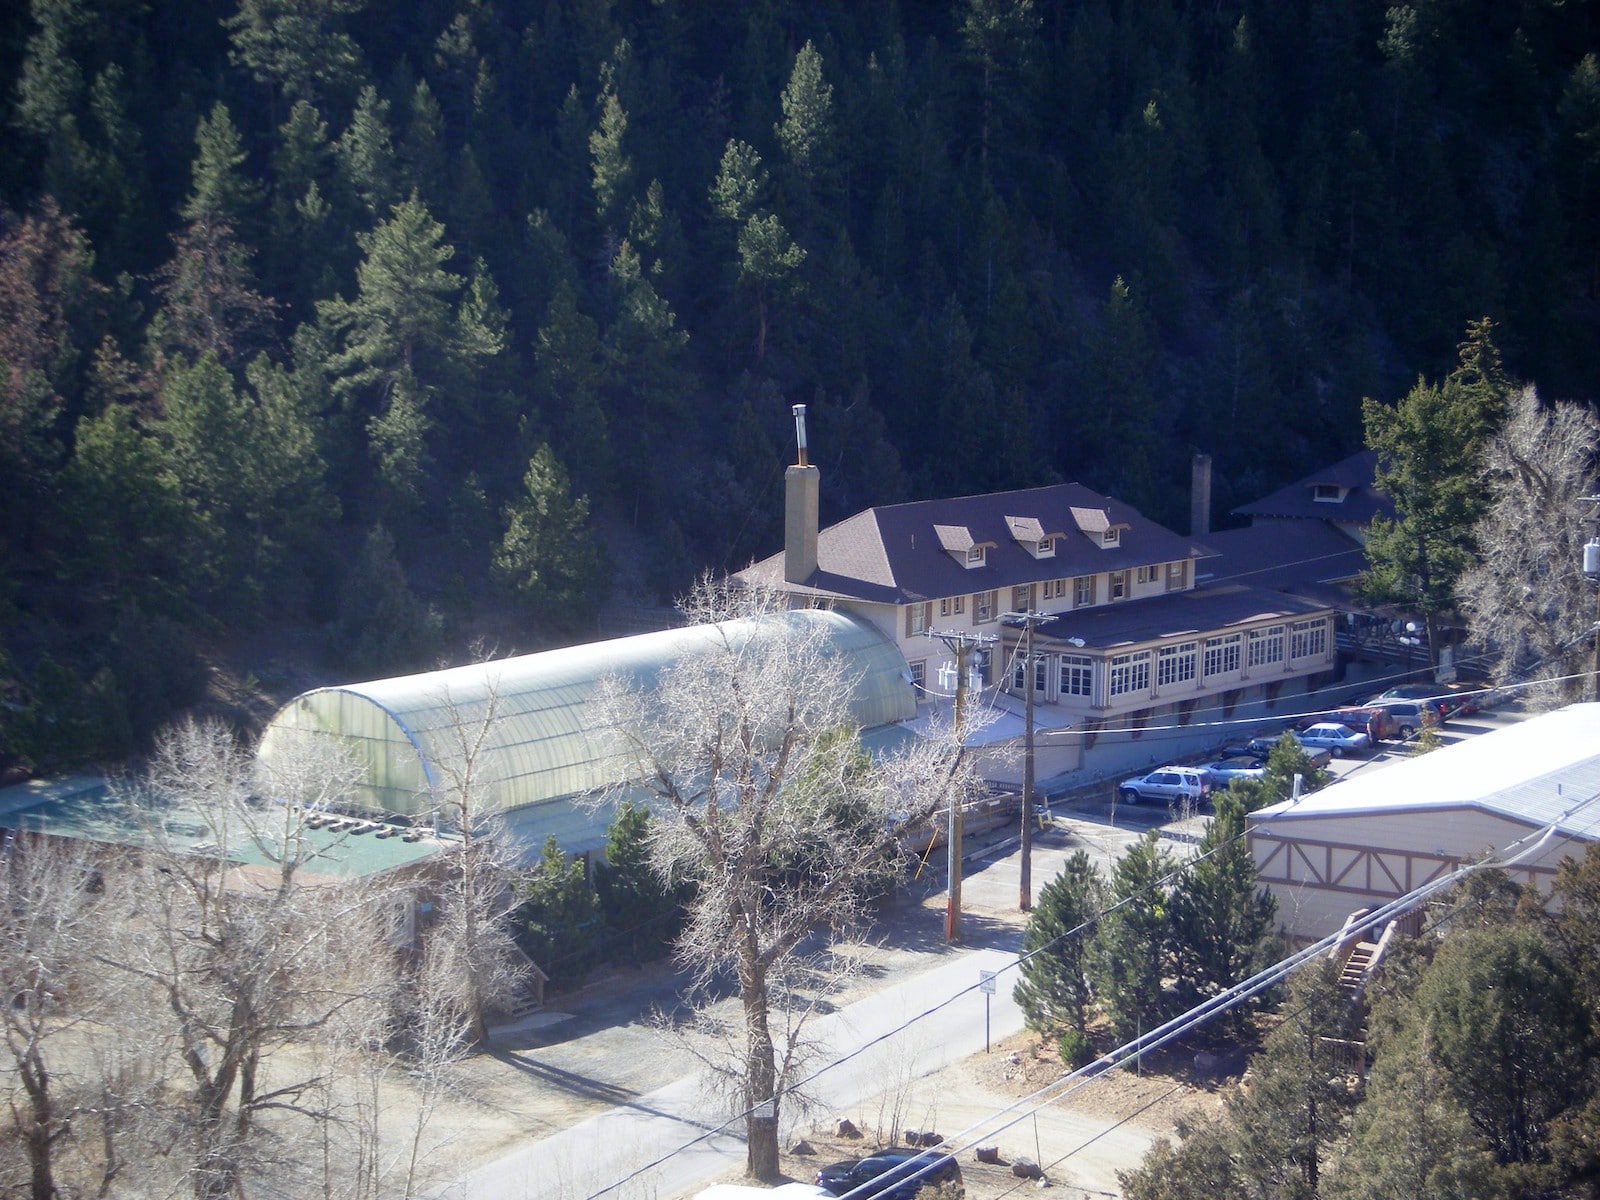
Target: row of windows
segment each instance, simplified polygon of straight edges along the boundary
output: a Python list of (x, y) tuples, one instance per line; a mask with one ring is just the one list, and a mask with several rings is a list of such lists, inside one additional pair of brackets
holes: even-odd
[[(1034, 587), (1037, 587), (1037, 603), (1066, 599), (1070, 591), (1073, 609), (1097, 604), (1099, 576), (1090, 575), (1013, 587), (1010, 594), (1011, 611), (1027, 611), (1035, 605)], [(1140, 567), (1134, 572), (1137, 585), (1150, 585), (1164, 574), (1166, 590), (1180, 590), (1188, 584), (1188, 564), (1186, 560), (1154, 566)], [(974, 623), (990, 623), (999, 617), (999, 589), (992, 589), (972, 594)], [(907, 635), (920, 636), (929, 628), (933, 617), (934, 602), (907, 606)], [(1106, 593), (1109, 601), (1121, 600), (1129, 595), (1128, 570), (1108, 572)], [(965, 616), (968, 596), (964, 594), (940, 599), (937, 603), (939, 618)]]
[[(1167, 687), (1194, 680), (1198, 669), (1207, 678), (1239, 672), (1243, 660), (1256, 667), (1283, 661), (1285, 626), (1276, 626), (1262, 630), (1218, 635), (1207, 639), (1118, 655), (1110, 659), (1107, 672), (1108, 698), (1150, 690), (1153, 658), (1157, 687)], [(1095, 660), (1089, 656), (1070, 654), (1041, 654), (1034, 657), (1035, 692), (1047, 692), (1052, 661), (1059, 672), (1061, 696), (1091, 696)], [(1291, 624), (1288, 628), (1292, 658), (1326, 654), (1327, 619), (1318, 618)], [(1020, 693), (1027, 685), (1021, 656), (1013, 666), (1011, 687)]]

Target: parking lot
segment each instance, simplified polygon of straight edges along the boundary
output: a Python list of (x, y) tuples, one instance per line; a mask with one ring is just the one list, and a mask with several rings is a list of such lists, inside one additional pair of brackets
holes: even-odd
[[(1034, 836), (1030, 877), (1032, 894), (1058, 874), (1068, 855), (1082, 848), (1107, 875), (1126, 848), (1152, 829), (1159, 830), (1175, 851), (1200, 840), (1210, 815), (1209, 804), (1196, 810), (1160, 803), (1126, 804), (1118, 797), (1118, 779), (1111, 779), (1050, 795), (1048, 824)], [(1014, 826), (974, 841), (968, 848), (968, 868), (963, 887), (966, 904), (991, 911), (1017, 907), (1020, 896), (1019, 832)], [(1414, 756), (1419, 750), (1414, 742), (1384, 742), (1377, 748), (1330, 760), (1327, 769), (1333, 780), (1328, 786)], [(1513, 703), (1452, 720), (1434, 732), (1442, 748), (1521, 720), (1525, 714), (1520, 705)], [(1178, 761), (1198, 764), (1216, 755), (1197, 755)]]

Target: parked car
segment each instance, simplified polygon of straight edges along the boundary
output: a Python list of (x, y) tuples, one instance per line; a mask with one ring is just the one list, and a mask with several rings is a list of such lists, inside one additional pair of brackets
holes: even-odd
[(1440, 686), (1445, 698), (1455, 702), (1456, 706), (1447, 712), (1447, 717), (1458, 715), (1471, 715), (1485, 709), (1493, 707), (1503, 701), (1504, 695), (1490, 683), (1482, 681), (1458, 681)]
[(964, 1192), (960, 1167), (952, 1156), (939, 1152), (889, 1146), (862, 1158), (841, 1161), (819, 1168), (814, 1183), (833, 1196), (842, 1196), (859, 1188), (852, 1200), (912, 1200), (922, 1188), (952, 1183), (959, 1193)]
[[(1224, 756), (1249, 756), (1266, 759), (1282, 735), (1257, 736), (1242, 745), (1226, 747), (1223, 752)], [(1324, 748), (1305, 746), (1302, 742), (1302, 747), (1314, 767), (1326, 767), (1331, 760), (1331, 751)]]
[(1444, 725), (1445, 716), (1437, 701), (1425, 699), (1408, 700), (1379, 696), (1368, 702), (1372, 706), (1382, 707), (1388, 710), (1395, 723), (1397, 736), (1403, 739), (1411, 739), (1423, 728)]
[(1180, 799), (1198, 803), (1210, 792), (1210, 783), (1204, 768), (1167, 765), (1145, 775), (1124, 780), (1119, 786), (1119, 795), (1125, 803), (1135, 804), (1147, 799)]
[(1442, 722), (1461, 710), (1463, 702), (1453, 691), (1453, 685), (1427, 683), (1398, 685), (1386, 690), (1379, 699), (1386, 700), (1405, 700), (1428, 703), (1436, 707)]
[(1306, 729), (1315, 723), (1336, 722), (1365, 733), (1374, 745), (1378, 742), (1392, 739), (1399, 735), (1391, 713), (1385, 707), (1368, 705), (1364, 706), (1345, 706), (1334, 710), (1310, 715), (1301, 722), (1299, 728)]
[[(1239, 746), (1223, 746), (1222, 751), (1223, 757), (1245, 757), (1266, 759), (1283, 734), (1276, 733), (1268, 738), (1253, 738)], [(1319, 746), (1307, 746), (1301, 741), (1301, 746), (1312, 766), (1325, 766), (1333, 761), (1333, 752), (1323, 749)]]
[(1235, 755), (1214, 760), (1204, 764), (1203, 768), (1214, 788), (1228, 786), (1232, 780), (1239, 778), (1259, 778), (1265, 773), (1266, 765), (1264, 757), (1252, 755)]
[(1304, 730), (1296, 731), (1296, 736), (1304, 746), (1326, 748), (1335, 758), (1370, 747), (1371, 740), (1366, 733), (1337, 722), (1317, 723)]

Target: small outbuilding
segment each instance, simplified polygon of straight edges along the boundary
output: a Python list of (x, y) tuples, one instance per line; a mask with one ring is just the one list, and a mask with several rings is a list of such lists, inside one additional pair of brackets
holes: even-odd
[(482, 743), (475, 769), (484, 786), (485, 810), (497, 814), (534, 854), (551, 833), (569, 854), (602, 848), (612, 813), (591, 803), (594, 794), (626, 780), (624, 765), (614, 758), (603, 730), (594, 728), (591, 701), (601, 680), (614, 675), (646, 688), (662, 669), (726, 636), (735, 640), (784, 635), (784, 622), (819, 626), (833, 653), (847, 656), (852, 666), (851, 715), (865, 730), (908, 720), (916, 715), (916, 697), (896, 645), (865, 620), (842, 612), (804, 608), (761, 620), (679, 628), (397, 678), (315, 689), (295, 698), (274, 716), (261, 739), (258, 755), (270, 760), (306, 731), (335, 738), (364, 768), (358, 801), (370, 810), (430, 824), (443, 809), (446, 788), (441, 766), (460, 754), (463, 730)]
[(1351, 912), (1386, 903), (1489, 853), (1502, 857), (1523, 853), (1509, 872), (1514, 880), (1547, 889), (1563, 858), (1581, 856), (1600, 835), (1600, 703), (1568, 706), (1378, 770), (1348, 778), (1303, 798), (1266, 807), (1247, 817), (1247, 837), (1260, 878), (1277, 900), (1279, 920), (1292, 941), (1306, 943), (1337, 931)]

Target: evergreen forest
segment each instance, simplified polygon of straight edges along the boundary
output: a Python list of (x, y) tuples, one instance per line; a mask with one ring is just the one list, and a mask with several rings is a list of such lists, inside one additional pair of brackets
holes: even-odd
[(217, 648), (256, 639), (301, 648), (347, 679), (426, 668), (484, 633), (504, 653), (596, 637), (603, 606), (667, 606), (702, 572), (735, 569), (779, 549), (794, 403), (806, 403), (826, 522), (894, 501), (1078, 480), (1184, 529), (1191, 455), (1214, 456), (1217, 517), (1363, 445), (1362, 400), (1389, 403), (1455, 364), (1464, 329), (1489, 318), (1508, 371), (1550, 398), (1592, 404), (1600, 392), (1600, 10), (1592, 0), (926, 0), (31, 0), (0, 12), (0, 769), (45, 769), (125, 755), (206, 690)]

